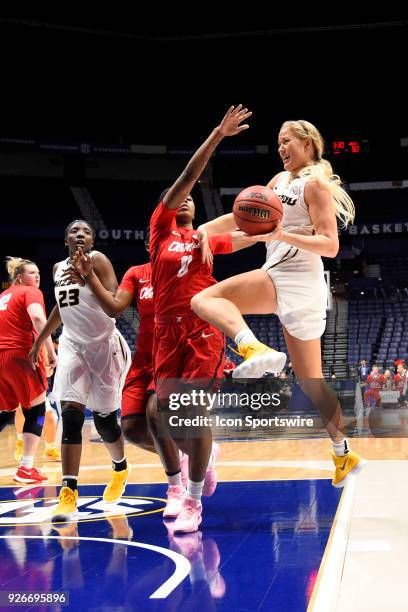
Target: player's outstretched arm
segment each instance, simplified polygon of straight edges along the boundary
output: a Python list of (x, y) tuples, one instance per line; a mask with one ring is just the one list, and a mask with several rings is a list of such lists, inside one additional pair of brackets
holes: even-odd
[(236, 222), (234, 218), (233, 213), (228, 213), (210, 221), (203, 224), (199, 226), (198, 230), (205, 230), (209, 237), (233, 231), (238, 229)]
[(248, 235), (241, 231), (234, 231), (231, 233), (232, 245), (232, 252), (236, 252), (245, 248), (247, 248), (255, 244), (258, 240), (257, 236), (252, 236)]
[(253, 113), (239, 104), (237, 107), (231, 106), (227, 112), (219, 125), (215, 128), (207, 139), (195, 153), (184, 170), (163, 198), (164, 205), (171, 210), (177, 208), (190, 192), (202, 173), (215, 149), (224, 137), (236, 135), (249, 128), (248, 124), (241, 123), (249, 118)]

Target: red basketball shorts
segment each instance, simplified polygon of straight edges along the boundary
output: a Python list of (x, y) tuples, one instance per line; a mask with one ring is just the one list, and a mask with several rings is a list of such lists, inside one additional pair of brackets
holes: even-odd
[(216, 328), (194, 315), (190, 315), (186, 317), (157, 318), (155, 327), (154, 346), (153, 354), (154, 358), (154, 376), (157, 389), (161, 381), (168, 379), (203, 379), (211, 384), (214, 379), (222, 378), (225, 358), (225, 342), (224, 335)]
[(29, 408), (32, 401), (41, 395), (48, 387), (45, 368), (41, 361), (36, 370), (33, 370), (28, 360), (28, 349), (7, 349), (5, 350), (0, 350), (0, 410), (13, 410), (17, 408), (19, 404), (24, 408)]
[(121, 410), (121, 418), (127, 418), (139, 414), (144, 414), (146, 411), (146, 406), (150, 395), (155, 392), (153, 377), (153, 366), (152, 355), (148, 353), (136, 353), (133, 358), (132, 363), (126, 378), (124, 388), (122, 393)]

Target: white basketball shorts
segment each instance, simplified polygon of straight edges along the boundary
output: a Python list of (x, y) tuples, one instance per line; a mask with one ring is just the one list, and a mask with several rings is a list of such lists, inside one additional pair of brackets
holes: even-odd
[(57, 400), (64, 401), (74, 401), (85, 405), (88, 409), (107, 414), (116, 410), (120, 407), (122, 391), (126, 376), (131, 363), (131, 355), (129, 347), (119, 331), (116, 328), (112, 335), (98, 343), (83, 345), (72, 341), (62, 334), (60, 338), (58, 354), (58, 362), (55, 375), (52, 397)]
[(275, 313), (290, 335), (301, 340), (308, 340), (320, 338), (324, 332), (326, 324), (326, 314), (328, 291), (324, 276), (323, 264), (319, 256), (301, 250), (286, 244), (281, 244), (272, 257), (267, 260), (262, 269), (266, 270), (273, 281), (277, 295), (277, 309)]

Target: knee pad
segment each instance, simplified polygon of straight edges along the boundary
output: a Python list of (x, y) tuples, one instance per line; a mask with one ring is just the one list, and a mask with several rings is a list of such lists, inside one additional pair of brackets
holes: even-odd
[(82, 429), (85, 417), (84, 412), (77, 408), (67, 408), (62, 411), (62, 421), (63, 425), (62, 430), (62, 444), (82, 444)]
[(104, 442), (109, 443), (114, 443), (121, 437), (122, 431), (119, 425), (117, 418), (117, 410), (106, 415), (102, 413), (93, 412), (93, 417), (95, 426), (97, 431), (101, 437)]
[(0, 432), (7, 426), (5, 425), (12, 424), (14, 421), (14, 412), (16, 411), (4, 411), (0, 410)]
[(28, 409), (22, 407), (22, 411), (25, 419), (23, 429), (23, 433), (30, 433), (35, 435), (41, 437), (44, 422), (46, 406), (45, 408), (45, 402), (39, 404)]

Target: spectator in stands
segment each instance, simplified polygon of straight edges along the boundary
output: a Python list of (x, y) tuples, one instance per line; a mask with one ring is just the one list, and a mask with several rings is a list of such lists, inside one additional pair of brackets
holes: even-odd
[(225, 377), (229, 379), (232, 378), (232, 374), (236, 367), (235, 363), (229, 358), (231, 357), (226, 357), (225, 363), (224, 364), (224, 368), (223, 372)]
[(291, 385), (294, 381), (295, 377), (295, 373), (291, 362), (290, 360), (284, 369), (284, 371), (288, 380), (290, 383)]
[(285, 369), (280, 373), (278, 378), (281, 385), (279, 390), (280, 400), (280, 408), (285, 411), (288, 407), (290, 398), (292, 394), (291, 379), (287, 376)]
[(372, 370), (367, 379), (368, 389), (365, 391), (364, 396), (366, 406), (374, 407), (375, 406), (379, 406), (381, 402), (381, 398), (379, 392), (382, 388), (384, 383), (384, 376), (379, 372), (379, 368), (377, 365), (373, 365)]
[(365, 359), (362, 359), (358, 368), (359, 376), (360, 383), (365, 383), (367, 379), (369, 372), (369, 367)]
[(382, 388), (382, 390), (394, 390), (395, 388), (394, 382), (393, 378), (389, 369), (386, 369), (384, 373), (384, 380)]
[(395, 387), (400, 393), (401, 398), (405, 398), (407, 390), (407, 381), (408, 383), (407, 374), (407, 370), (404, 361), (400, 360), (397, 367), (397, 372), (394, 377), (394, 381)]

